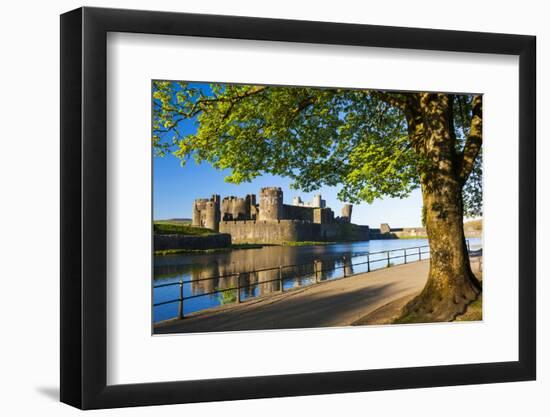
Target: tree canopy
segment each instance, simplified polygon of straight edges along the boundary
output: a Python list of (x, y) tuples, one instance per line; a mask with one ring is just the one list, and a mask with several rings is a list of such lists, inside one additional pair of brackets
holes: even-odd
[[(363, 201), (370, 203), (385, 196), (403, 198), (420, 186), (420, 174), (427, 163), (415, 149), (407, 124), (407, 116), (402, 105), (412, 93), (401, 93), (370, 90), (225, 84), (213, 83), (205, 84), (165, 81), (154, 81), (153, 86), (153, 143), (155, 154), (161, 156), (171, 152), (185, 164), (189, 159), (210, 164), (217, 169), (230, 169), (226, 182), (237, 183), (249, 181), (265, 173), (288, 177), (293, 180), (293, 187), (307, 192), (318, 189), (325, 185), (339, 187), (339, 200), (357, 203)], [(451, 94), (453, 116), (452, 120), (456, 155), (465, 155), (468, 150), (474, 95)], [(463, 193), (464, 211), (467, 216), (482, 215), (482, 175), (481, 152), (476, 149), (472, 160), (473, 166), (464, 181)], [(182, 129), (183, 123), (193, 123), (196, 129)]]

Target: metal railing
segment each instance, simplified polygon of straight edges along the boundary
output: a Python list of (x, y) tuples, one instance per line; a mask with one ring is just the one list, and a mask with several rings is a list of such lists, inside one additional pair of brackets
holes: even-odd
[[(279, 282), (279, 290), (273, 292), (284, 293), (284, 281), (290, 279), (283, 277), (283, 270), (291, 268), (311, 266), (311, 262), (307, 263), (281, 266), (215, 276), (211, 277), (194, 279), (155, 285), (152, 289), (156, 289), (175, 286), (179, 286), (178, 298), (158, 302), (153, 304), (154, 307), (175, 303), (179, 303), (177, 317), (182, 320), (185, 316), (184, 311), (184, 301), (197, 298), (236, 291), (236, 303), (242, 303), (241, 290), (273, 282)], [(430, 253), (429, 249), (424, 251), (429, 245), (415, 247), (391, 249), (384, 251), (360, 253), (350, 259), (342, 257), (342, 264), (327, 269), (317, 268), (320, 259), (313, 261), (313, 271), (314, 283), (306, 285), (300, 285), (298, 288), (320, 283), (351, 277), (365, 272), (354, 273), (352, 268), (366, 264), (366, 273), (371, 272), (371, 264), (385, 262), (387, 267), (393, 266), (391, 260), (402, 259), (404, 264), (421, 261), (423, 256)], [(184, 285), (213, 280), (218, 280), (223, 278), (236, 278), (236, 286), (225, 288), (218, 288), (213, 291), (184, 296)], [(254, 283), (242, 283), (242, 277), (248, 274), (253, 274), (269, 271), (278, 271), (277, 278)], [(343, 268), (343, 274), (339, 277), (321, 280), (323, 272), (331, 272)], [(366, 256), (366, 261), (353, 263), (353, 258)], [(294, 279), (312, 275), (294, 276)], [(385, 255), (372, 259), (373, 255)], [(400, 254), (392, 257), (391, 254), (403, 252)], [(467, 245), (469, 251), (469, 241)], [(250, 298), (259, 298), (255, 296)]]

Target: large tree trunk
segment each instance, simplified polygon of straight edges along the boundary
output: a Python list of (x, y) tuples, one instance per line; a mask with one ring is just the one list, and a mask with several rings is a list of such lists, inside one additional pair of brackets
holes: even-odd
[(419, 295), (406, 305), (398, 322), (428, 322), (449, 321), (465, 311), (467, 305), (476, 299), (481, 290), (480, 285), (470, 268), (470, 263), (464, 236), (461, 203), (461, 195), (459, 190), (444, 187), (433, 190), (423, 186), (423, 199), (426, 210), (426, 225), (430, 246), (430, 266), (428, 280), (424, 289)]
[(416, 149), (423, 160), (423, 166), (420, 174), (427, 232), (430, 246), (430, 265), (428, 281), (422, 292), (405, 306), (397, 321), (402, 323), (450, 321), (465, 311), (467, 305), (476, 299), (481, 290), (480, 285), (471, 270), (463, 229), (462, 181), (456, 155), (454, 129), (452, 121), (452, 103), (446, 95), (438, 94), (420, 94), (415, 120), (409, 119), (409, 132), (417, 135)]

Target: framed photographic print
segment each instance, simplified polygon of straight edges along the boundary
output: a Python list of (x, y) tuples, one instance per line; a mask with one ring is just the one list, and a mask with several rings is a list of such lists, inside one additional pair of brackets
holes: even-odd
[(535, 147), (535, 38), (531, 36), (81, 7), (61, 16), (61, 268), (61, 401), (85, 409), (531, 380), (536, 376), (535, 257), (536, 242)]

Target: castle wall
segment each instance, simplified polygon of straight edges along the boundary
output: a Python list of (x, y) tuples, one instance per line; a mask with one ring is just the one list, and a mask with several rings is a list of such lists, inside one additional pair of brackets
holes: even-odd
[(314, 240), (329, 241), (365, 241), (370, 240), (369, 226), (363, 226), (347, 223), (326, 223), (320, 225), (319, 238)]
[(277, 221), (222, 221), (219, 228), (220, 232), (230, 234), (232, 238), (232, 243), (270, 243), (274, 244), (292, 241), (327, 241), (350, 240), (369, 240), (369, 230), (368, 226), (360, 226), (343, 223), (332, 223), (322, 224), (292, 220), (281, 220)]
[[(370, 239), (387, 239), (410, 238), (427, 238), (427, 231), (425, 227), (414, 227), (396, 228), (390, 227), (388, 223), (383, 223), (380, 228), (374, 228), (370, 229)], [(465, 230), (464, 232), (466, 238), (472, 238), (481, 237), (481, 230)]]
[(259, 208), (257, 205), (251, 204), (250, 209), (250, 220), (255, 220), (259, 219)]
[(401, 238), (406, 237), (426, 237), (427, 233), (426, 229), (422, 227), (417, 227), (419, 228), (409, 228), (391, 229), (391, 233), (394, 233), (397, 237)]
[(318, 225), (311, 223), (291, 220), (266, 221), (262, 220), (254, 221), (249, 219), (245, 221), (222, 221), (220, 224), (220, 232), (230, 234), (232, 238), (232, 243), (280, 243), (288, 241), (303, 241), (312, 240), (318, 233)]
[(316, 208), (314, 209), (313, 210), (313, 222), (316, 223), (323, 224), (334, 223), (334, 215), (333, 211), (329, 208)]
[(301, 206), (288, 205), (284, 204), (283, 207), (283, 219), (308, 221), (313, 222), (314, 218), (314, 209), (309, 207)]
[(244, 198), (240, 198), (231, 196), (233, 197), (227, 197), (222, 200), (221, 207), (221, 220), (244, 220), (250, 218), (250, 197)]
[(383, 223), (380, 228), (374, 228), (370, 229), (370, 239), (387, 239), (410, 238), (425, 238), (427, 235), (426, 229), (424, 227), (402, 228), (391, 228), (387, 223)]
[(333, 211), (329, 208), (316, 208), (304, 206), (286, 205), (286, 203), (283, 207), (283, 219), (292, 220), (296, 220), (307, 221), (315, 223), (325, 223), (334, 222), (334, 215)]

